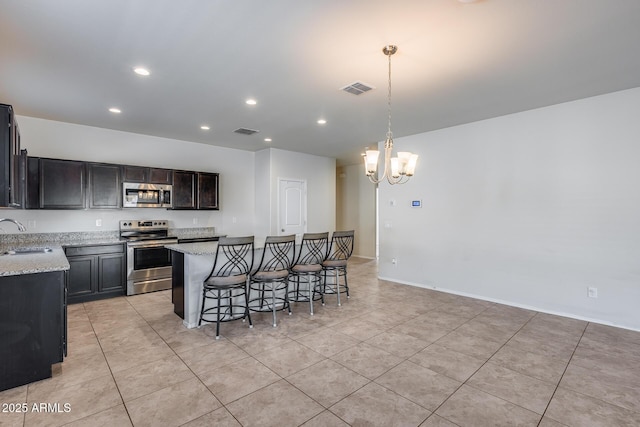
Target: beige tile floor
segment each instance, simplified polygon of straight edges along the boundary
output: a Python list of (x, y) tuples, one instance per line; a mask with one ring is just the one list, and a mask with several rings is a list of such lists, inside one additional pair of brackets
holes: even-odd
[(354, 258), (348, 267), (352, 298), (337, 308), (335, 296), (328, 296), (325, 308), (317, 304), (315, 316), (309, 316), (307, 304), (294, 304), (292, 317), (279, 312), (279, 327), (272, 328), (269, 315), (254, 314), (255, 329), (240, 321), (222, 324), (222, 340), (215, 341), (212, 326), (187, 331), (173, 312), (168, 291), (69, 306), (69, 353), (63, 364), (55, 365), (53, 378), (0, 393), (1, 403), (56, 403), (70, 406), (69, 412), (0, 413), (0, 426), (299, 426), (581, 426), (640, 426), (640, 333), (377, 280), (375, 262)]

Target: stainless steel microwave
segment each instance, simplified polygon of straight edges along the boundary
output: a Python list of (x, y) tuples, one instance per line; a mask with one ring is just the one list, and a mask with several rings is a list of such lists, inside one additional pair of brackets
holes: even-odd
[(172, 208), (172, 185), (139, 183), (125, 183), (123, 185), (123, 208)]

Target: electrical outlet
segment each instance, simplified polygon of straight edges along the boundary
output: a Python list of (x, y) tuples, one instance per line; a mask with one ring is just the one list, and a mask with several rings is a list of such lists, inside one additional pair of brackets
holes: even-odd
[(97, 227), (101, 227), (102, 225), (102, 219), (96, 219), (96, 222), (95, 223)]
[(198, 218), (193, 218), (193, 224), (196, 225), (198, 224)]
[(29, 220), (27, 223), (28, 230), (29, 229), (35, 229), (37, 224), (36, 221), (37, 220)]
[(391, 265), (397, 266), (397, 260), (396, 258), (392, 258), (391, 263), (393, 264)]
[(232, 223), (235, 223), (233, 224), (237, 223), (237, 217), (233, 216), (232, 219)]
[(593, 298), (598, 298), (598, 289), (594, 287), (588, 287), (588, 297)]

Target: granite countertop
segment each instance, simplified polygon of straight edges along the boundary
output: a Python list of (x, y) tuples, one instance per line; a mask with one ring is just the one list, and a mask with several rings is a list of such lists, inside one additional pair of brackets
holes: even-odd
[(186, 243), (165, 245), (165, 248), (178, 252), (190, 255), (209, 255), (213, 256), (216, 252), (218, 243), (214, 241), (215, 242), (204, 242)]
[[(51, 252), (5, 255), (0, 255), (0, 276), (7, 276), (65, 270), (70, 268), (63, 247), (95, 245), (103, 245), (124, 243), (126, 241), (121, 239), (117, 230), (111, 231), (57, 233), (28, 233), (4, 234), (0, 236), (0, 254), (13, 249), (44, 248), (52, 248)], [(219, 237), (215, 232), (215, 227), (200, 227), (198, 228), (170, 229), (169, 234), (181, 239)], [(188, 249), (199, 255), (214, 255), (217, 242), (184, 243), (179, 246), (196, 245), (203, 245), (205, 246)]]
[[(62, 247), (54, 244), (45, 246), (51, 249), (51, 252), (5, 255), (0, 255), (0, 276), (9, 276), (25, 274), (29, 274), (68, 270), (70, 267)], [(21, 248), (35, 248), (36, 246), (24, 246)], [(37, 246), (37, 248), (41, 248), (44, 246)], [(2, 253), (6, 252), (3, 249)]]
[[(218, 243), (216, 242), (197, 242), (193, 243), (184, 243), (165, 245), (165, 247), (171, 250), (189, 255), (194, 255), (215, 256)], [(265, 238), (255, 238), (254, 243), (254, 249), (260, 249), (264, 248)]]

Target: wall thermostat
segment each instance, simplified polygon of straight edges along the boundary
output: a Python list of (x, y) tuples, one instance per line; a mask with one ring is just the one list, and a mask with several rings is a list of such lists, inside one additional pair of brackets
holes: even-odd
[(421, 208), (422, 206), (422, 201), (420, 200), (412, 200), (411, 203), (411, 207), (416, 208)]

